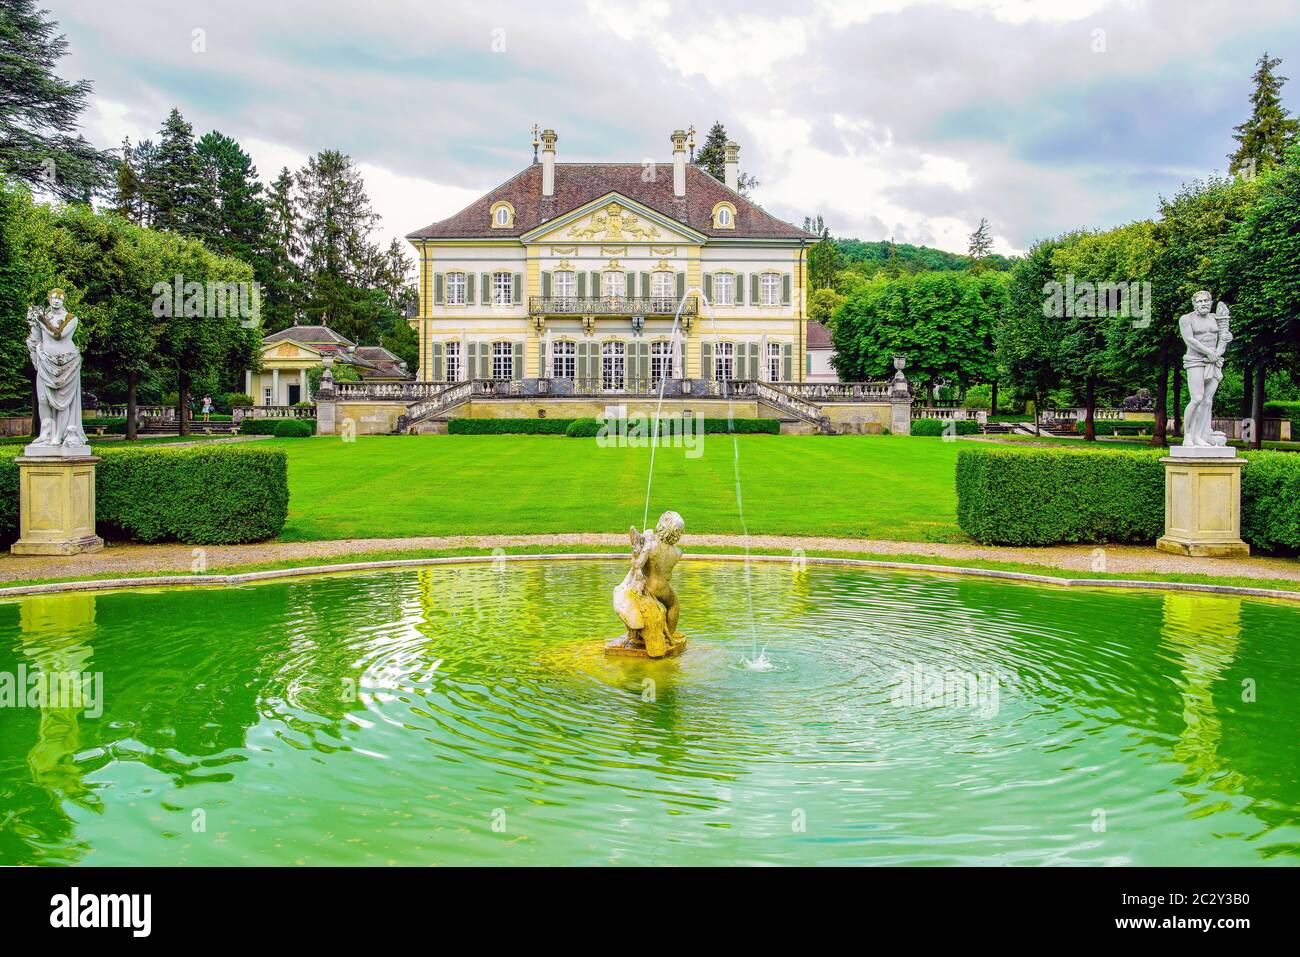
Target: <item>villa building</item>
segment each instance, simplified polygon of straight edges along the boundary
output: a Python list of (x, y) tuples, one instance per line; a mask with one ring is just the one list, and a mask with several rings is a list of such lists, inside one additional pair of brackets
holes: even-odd
[(295, 325), (265, 336), (262, 340), (259, 371), (245, 372), (245, 390), (257, 407), (283, 407), (309, 401), (308, 373), (314, 367), (323, 367), (327, 358), (336, 366), (345, 365), (352, 368), (362, 382), (397, 383), (410, 380), (411, 376), (400, 358), (382, 346), (359, 346), (327, 326), (319, 325)]
[[(770, 215), (738, 192), (738, 146), (727, 144), (725, 184), (687, 161), (685, 132), (672, 133), (672, 163), (556, 163), (556, 132), (543, 131), (541, 159), (451, 217), (409, 234), (420, 264), (420, 309), (413, 323), (420, 337), (419, 381), (450, 383), (467, 379), (548, 380), (549, 393), (643, 394), (658, 389), (659, 380), (798, 382), (805, 379), (804, 299), (806, 247), (817, 238)], [(679, 340), (671, 338), (675, 315), (684, 298)]]
[(315, 414), (319, 433), (446, 432), (453, 418), (557, 418), (655, 414), (681, 415), (777, 418), (788, 432), (908, 431), (910, 394), (901, 372), (893, 382), (843, 384), (812, 380), (806, 317), (807, 250), (818, 238), (769, 214), (739, 192), (738, 146), (726, 144), (723, 183), (687, 160), (687, 133), (674, 131), (670, 163), (556, 163), (556, 132), (541, 132), (539, 159), (453, 216), (408, 234), (419, 260), (419, 311), (410, 320), (419, 337), (417, 381), (398, 384), (323, 380)]

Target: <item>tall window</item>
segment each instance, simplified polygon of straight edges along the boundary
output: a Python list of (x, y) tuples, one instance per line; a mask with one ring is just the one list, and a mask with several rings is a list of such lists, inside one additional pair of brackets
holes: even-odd
[(611, 340), (605, 342), (602, 346), (602, 385), (605, 390), (623, 390), (625, 386), (625, 345), (622, 341)]
[(774, 273), (763, 273), (760, 282), (760, 305), (779, 305), (781, 300), (781, 275)]
[(626, 297), (626, 276), (623, 272), (608, 271), (603, 274), (603, 295), (607, 298), (621, 299)]
[(727, 381), (734, 379), (734, 344), (730, 342), (717, 342), (715, 346), (715, 379), (721, 381)]
[(668, 271), (661, 271), (652, 273), (652, 295), (653, 299), (652, 310), (656, 312), (674, 312), (676, 307), (675, 298), (675, 274)]
[(572, 271), (558, 271), (553, 274), (553, 296), (557, 301), (553, 304), (554, 310), (568, 312), (576, 308), (576, 304), (573, 300), (576, 294), (576, 274)]
[(714, 304), (726, 306), (734, 305), (735, 297), (735, 276), (728, 273), (719, 273), (714, 276), (713, 283)]
[(462, 272), (452, 272), (447, 274), (446, 295), (446, 304), (451, 305), (462, 305), (466, 303), (466, 274)]
[(665, 379), (673, 379), (673, 342), (666, 340), (662, 340), (651, 343), (651, 377), (653, 382), (657, 383)]
[(510, 305), (513, 301), (512, 274), (508, 272), (495, 272), (493, 276), (493, 305)]
[(513, 344), (508, 341), (495, 341), (492, 347), (492, 375), (494, 379), (502, 380), (513, 378)]
[(781, 343), (769, 342), (767, 346), (768, 381), (772, 382), (777, 382), (782, 380), (782, 348)]
[(444, 343), (445, 367), (445, 379), (449, 382), (459, 381), (461, 377), (460, 352), (460, 342), (455, 340), (449, 340)]
[(576, 378), (576, 343), (572, 340), (557, 340), (552, 345), (552, 376), (559, 378)]

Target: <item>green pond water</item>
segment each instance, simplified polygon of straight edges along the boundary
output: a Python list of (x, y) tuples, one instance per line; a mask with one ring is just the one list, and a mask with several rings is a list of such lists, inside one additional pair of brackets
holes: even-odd
[[(1229, 597), (1155, 592), (1067, 591), (973, 579), (844, 569), (690, 561), (676, 575), (690, 647), (683, 658), (663, 663), (602, 658), (600, 641), (618, 631), (609, 593), (625, 571), (621, 562), (449, 566), (210, 589), (37, 597), (0, 604), (0, 681), (86, 673), (85, 699), (10, 700), (0, 711), (0, 864), (636, 864), (785, 863), (1229, 865), (1300, 860), (1299, 607)], [(745, 668), (758, 640), (773, 669)]]

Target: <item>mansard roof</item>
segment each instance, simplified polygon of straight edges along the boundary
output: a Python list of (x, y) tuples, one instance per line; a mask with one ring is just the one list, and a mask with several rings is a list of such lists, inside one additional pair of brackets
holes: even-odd
[(327, 326), (321, 325), (300, 325), (296, 324), (263, 337), (263, 343), (286, 341), (292, 341), (306, 345), (339, 344), (345, 346), (353, 346), (352, 342)]
[[(533, 164), (451, 217), (408, 234), (407, 239), (514, 238), (609, 194), (615, 191), (711, 238), (817, 240), (814, 235), (776, 218), (694, 165), (687, 165), (685, 197), (673, 196), (673, 164), (605, 163), (555, 163), (555, 195), (542, 197), (542, 165)], [(515, 215), (512, 227), (494, 229), (491, 225), (491, 206), (503, 199), (513, 206)], [(717, 203), (730, 202), (736, 209), (735, 229), (714, 229), (712, 212)]]

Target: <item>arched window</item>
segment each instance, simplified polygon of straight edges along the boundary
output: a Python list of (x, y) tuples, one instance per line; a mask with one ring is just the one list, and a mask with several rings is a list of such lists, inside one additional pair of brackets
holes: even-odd
[(561, 270), (552, 273), (553, 308), (558, 312), (570, 312), (576, 308), (576, 272), (569, 270)]
[(767, 346), (767, 361), (768, 381), (773, 382), (782, 381), (782, 344), (775, 342), (769, 342)]
[(675, 295), (675, 275), (672, 271), (662, 270), (652, 273), (652, 311), (658, 313), (671, 313), (676, 309)]
[(449, 340), (444, 343), (445, 363), (445, 379), (449, 382), (459, 381), (461, 377), (460, 348), (460, 342), (456, 340)]
[(714, 379), (720, 381), (727, 381), (735, 379), (734, 344), (730, 342), (717, 342), (714, 349), (714, 362), (715, 366)]
[(513, 344), (508, 341), (495, 341), (492, 345), (492, 379), (505, 380), (513, 378)]
[(602, 386), (605, 390), (620, 391), (625, 388), (625, 360), (626, 348), (623, 342), (616, 340), (608, 340), (602, 344)]
[(662, 380), (673, 378), (673, 362), (674, 354), (673, 343), (668, 340), (659, 340), (651, 343), (651, 365), (650, 372), (652, 381), (657, 384)]
[(512, 205), (506, 201), (498, 201), (491, 206), (491, 224), (492, 228), (508, 228), (514, 226), (514, 210)]
[(576, 341), (563, 339), (552, 342), (552, 377), (559, 378), (576, 378)]
[(626, 297), (627, 289), (626, 274), (620, 271), (610, 270), (603, 273), (603, 294), (605, 298), (614, 299), (621, 299)]
[(723, 201), (715, 205), (712, 212), (712, 223), (714, 229), (733, 229), (736, 215), (735, 207), (729, 202)]

